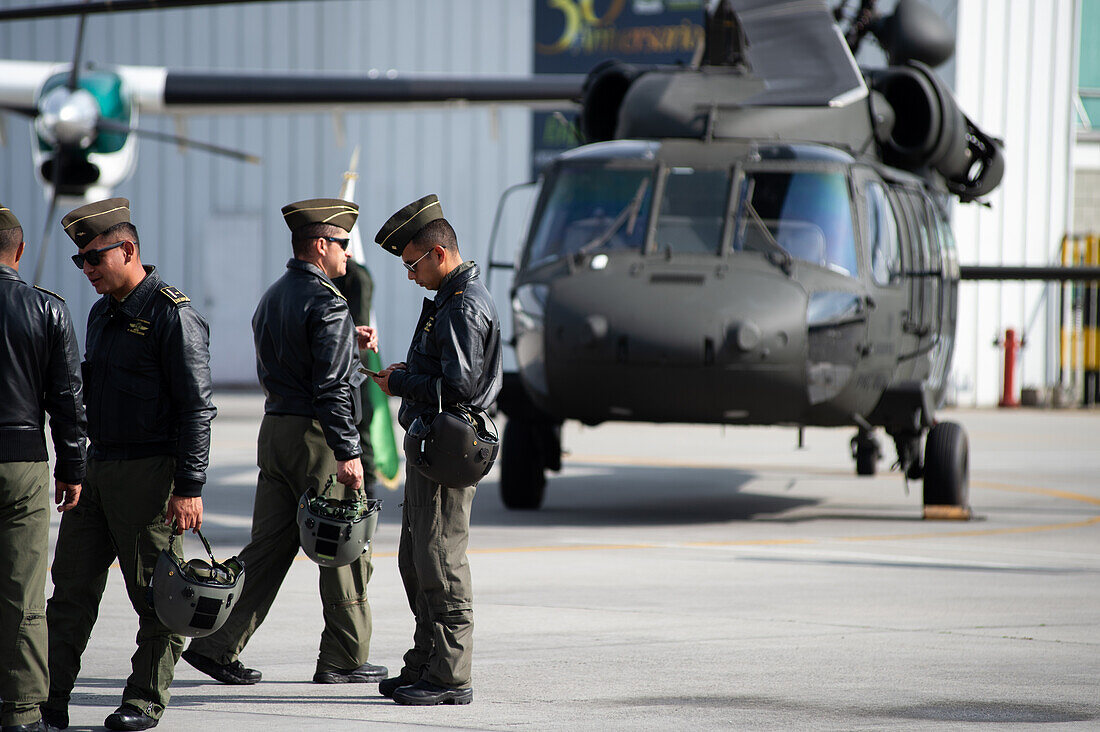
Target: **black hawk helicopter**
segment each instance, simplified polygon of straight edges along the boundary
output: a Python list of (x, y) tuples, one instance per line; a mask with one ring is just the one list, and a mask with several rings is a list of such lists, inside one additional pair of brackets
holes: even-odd
[[(847, 0), (831, 9), (824, 0), (722, 0), (707, 14), (705, 46), (691, 66), (653, 68), (606, 62), (584, 76), (489, 77), (236, 73), (117, 67), (79, 76), (83, 17), (90, 13), (215, 4), (220, 0), (112, 0), (0, 10), (0, 20), (81, 15), (74, 60), (69, 66), (0, 60), (0, 107), (36, 120), (36, 171), (57, 197), (115, 185), (128, 174), (124, 167), (108, 176), (110, 157), (132, 143), (136, 111), (181, 113), (233, 109), (274, 112), (414, 103), (580, 104), (579, 133), (587, 144), (558, 156), (546, 170), (511, 288), (517, 372), (508, 375), (498, 404), (508, 417), (502, 444), (501, 493), (509, 508), (536, 509), (544, 497), (547, 471), (561, 468), (560, 427), (566, 418), (594, 424), (610, 420), (748, 425), (853, 426), (856, 473), (873, 475), (882, 452), (874, 431), (881, 427), (895, 442), (898, 466), (908, 479), (924, 479), (924, 504), (967, 511), (968, 441), (960, 425), (936, 420), (953, 352), (959, 278), (1065, 279), (1097, 276), (1077, 268), (960, 268), (947, 220), (948, 201), (977, 201), (997, 187), (1003, 172), (1001, 144), (968, 120), (931, 68), (953, 54), (953, 34), (921, 0), (900, 0), (893, 14), (883, 18), (867, 0), (844, 22)], [(890, 57), (886, 69), (860, 70), (852, 54), (870, 33)], [(240, 157), (241, 153), (161, 135), (178, 142)]]

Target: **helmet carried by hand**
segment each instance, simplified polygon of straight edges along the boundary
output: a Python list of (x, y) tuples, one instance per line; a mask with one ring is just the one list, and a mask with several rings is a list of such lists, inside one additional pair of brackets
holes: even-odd
[(300, 543), (308, 557), (319, 565), (327, 567), (338, 567), (350, 564), (367, 550), (376, 528), (382, 500), (378, 499), (369, 499), (359, 492), (355, 498), (339, 500), (325, 495), (336, 482), (336, 475), (331, 475), (319, 495), (311, 487), (300, 497), (297, 516), (300, 532)]
[(181, 562), (171, 551), (176, 537), (174, 525), (167, 549), (162, 550), (157, 560), (151, 584), (151, 603), (157, 616), (163, 624), (175, 633), (191, 637), (202, 637), (216, 632), (227, 620), (233, 604), (243, 588), (245, 570), (243, 562), (235, 556), (224, 562), (216, 562), (209, 543), (198, 529), (194, 530), (202, 541), (210, 559), (209, 563), (199, 558)]

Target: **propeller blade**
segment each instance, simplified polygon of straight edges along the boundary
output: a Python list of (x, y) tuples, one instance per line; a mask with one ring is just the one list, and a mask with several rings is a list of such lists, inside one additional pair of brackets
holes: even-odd
[(39, 110), (34, 107), (19, 105), (0, 104), (0, 110), (17, 114), (33, 119), (39, 115)]
[(129, 133), (155, 140), (174, 143), (181, 146), (193, 148), (255, 164), (260, 164), (261, 158), (257, 156), (220, 146), (193, 140), (178, 135), (145, 129), (131, 127), (123, 123), (112, 120), (100, 118), (97, 122), (97, 128), (103, 131)]
[(75, 47), (74, 52), (74, 56), (67, 85), (70, 91), (76, 91), (78, 82), (79, 66), (82, 54), (86, 16), (83, 12), (79, 18)]
[(63, 149), (59, 146), (56, 150), (51, 178), (51, 183), (53, 188), (41, 239), (41, 243), (33, 281), (36, 285), (40, 283), (48, 248), (50, 229), (56, 210), (61, 184), (61, 177)]

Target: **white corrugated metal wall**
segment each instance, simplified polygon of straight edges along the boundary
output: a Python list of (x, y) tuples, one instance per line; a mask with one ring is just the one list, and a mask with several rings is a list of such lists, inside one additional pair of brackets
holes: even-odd
[[(190, 118), (186, 132), (193, 137), (261, 153), (265, 163), (259, 168), (143, 142), (138, 173), (116, 192), (130, 198), (144, 239), (144, 252), (211, 317), (215, 374), (221, 382), (254, 381), (248, 319), (259, 292), (280, 273), (290, 253), (278, 207), (294, 199), (335, 194), (353, 145), (364, 145), (358, 194), (386, 360), (400, 360), (423, 293), (408, 284), (398, 263), (368, 244), (377, 226), (395, 209), (427, 192), (439, 192), (467, 255), (483, 261), (494, 207), (500, 191), (528, 176), (528, 112), (502, 108), (496, 121), (488, 110), (404, 111), (346, 113), (346, 145), (337, 145), (332, 114), (307, 114)], [(330, 0), (89, 17), (85, 59), (103, 62), (195, 68), (345, 71), (394, 68), (402, 71), (528, 73), (531, 62), (531, 3), (512, 0)], [(966, 113), (989, 133), (1006, 138), (1007, 170), (1003, 186), (991, 197), (992, 209), (958, 205), (953, 223), (964, 263), (1044, 263), (1050, 259), (1064, 230), (1071, 183), (1068, 139), (1075, 22), (1074, 0), (938, 0), (932, 4), (953, 17), (959, 34), (955, 69), (942, 69)], [(962, 289), (954, 379), (956, 400), (963, 404), (994, 404), (999, 393), (1000, 354), (991, 342), (1004, 328), (1029, 326), (1044, 288), (1040, 285), (966, 284)], [(46, 206), (31, 177), (26, 126), (9, 118), (7, 146), (0, 148), (0, 199), (17, 211), (35, 248)], [(0, 56), (21, 59), (64, 59), (70, 55), (77, 22), (71, 19), (0, 24)], [(65, 257), (53, 256), (42, 283), (67, 295), (77, 321), (82, 321), (95, 295)], [(1042, 311), (1028, 335), (1020, 377), (1026, 385), (1048, 380), (1052, 334)], [(145, 117), (141, 125), (172, 131), (172, 119)], [(71, 246), (54, 227), (55, 255)]]
[[(137, 174), (115, 192), (131, 199), (134, 219), (142, 236), (143, 260), (157, 264), (165, 278), (186, 292), (211, 321), (214, 377), (222, 383), (255, 382), (248, 318), (263, 288), (283, 271), (290, 241), (278, 209), (291, 200), (336, 194), (354, 144), (363, 145), (358, 193), (364, 241), (376, 286), (375, 301), (386, 361), (402, 359), (425, 292), (408, 282), (399, 263), (372, 244), (374, 232), (393, 211), (428, 192), (438, 192), (465, 255), (483, 261), (496, 200), (505, 187), (528, 177), (529, 112), (505, 107), (499, 110), (379, 111), (345, 113), (346, 143), (339, 146), (332, 113), (189, 118), (187, 135), (263, 155), (261, 168), (193, 152), (182, 154), (173, 146), (142, 141)], [(527, 74), (531, 66), (531, 4), (512, 0), (331, 0), (94, 16), (88, 18), (84, 58), (94, 62), (224, 70), (363, 71), (374, 68), (416, 72), (482, 72)], [(23, 221), (31, 249), (23, 271), (30, 278), (47, 207), (32, 177), (27, 126), (15, 118), (6, 119), (7, 145), (0, 149), (0, 197)], [(71, 57), (77, 22), (72, 18), (0, 24), (0, 57), (59, 61)], [(67, 258), (72, 245), (55, 225), (43, 285), (65, 294), (81, 331), (95, 294)], [(140, 125), (173, 132), (174, 120), (146, 115)]]
[[(1062, 235), (1071, 228), (1067, 203), (1072, 200), (1071, 145), (1076, 13), (1074, 0), (960, 0), (958, 11), (956, 94), (965, 112), (988, 133), (1005, 139), (1006, 171), (1003, 184), (990, 198), (991, 210), (970, 205), (956, 206), (953, 225), (963, 263), (1044, 265), (1056, 260)], [(959, 404), (995, 404), (1000, 394), (1001, 354), (991, 343), (1007, 328), (1026, 329), (1027, 345), (1022, 354), (1017, 386), (1049, 384), (1057, 369), (1057, 331), (1047, 322), (1057, 305), (1057, 294), (1052, 289), (1053, 308), (1041, 299), (1048, 286), (1037, 283), (974, 283), (962, 285), (954, 379)]]

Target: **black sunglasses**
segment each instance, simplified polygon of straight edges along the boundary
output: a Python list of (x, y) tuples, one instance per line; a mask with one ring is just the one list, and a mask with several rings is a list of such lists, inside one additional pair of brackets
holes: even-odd
[(324, 236), (319, 238), (323, 239), (329, 242), (336, 243), (344, 250), (346, 251), (348, 247), (350, 242), (350, 238), (339, 238)]
[(123, 240), (102, 248), (91, 250), (73, 255), (71, 258), (74, 263), (79, 269), (83, 269), (85, 261), (92, 266), (98, 266), (101, 262), (102, 253), (131, 242), (127, 240)]

